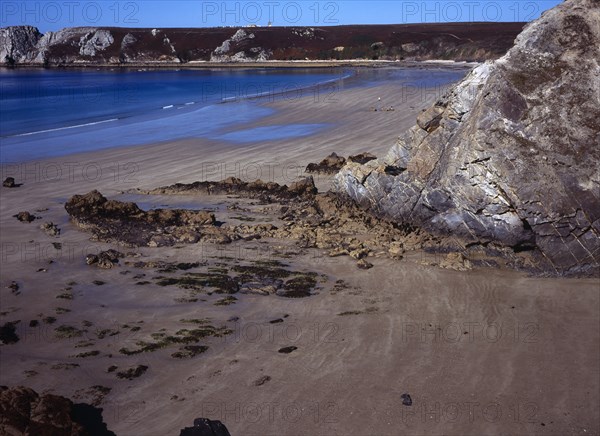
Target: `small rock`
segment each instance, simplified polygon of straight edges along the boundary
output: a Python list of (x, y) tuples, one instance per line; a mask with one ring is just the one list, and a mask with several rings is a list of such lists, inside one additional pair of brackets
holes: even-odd
[(10, 188), (14, 188), (18, 186), (15, 182), (15, 179), (12, 177), (7, 177), (3, 182), (3, 187)]
[(109, 250), (101, 252), (97, 255), (91, 254), (86, 255), (86, 265), (92, 265), (96, 264), (99, 268), (106, 269), (111, 269), (115, 264), (119, 263), (119, 258), (124, 257), (124, 254), (113, 249), (109, 249)]
[(461, 253), (454, 252), (452, 253), (448, 253), (445, 259), (440, 262), (440, 267), (460, 271), (467, 271), (472, 269), (472, 265), (470, 261)]
[(390, 245), (388, 252), (391, 257), (397, 259), (402, 259), (403, 256), (402, 256), (405, 252), (404, 245), (400, 242), (392, 242)]
[(331, 257), (337, 257), (347, 255), (349, 254), (348, 250), (342, 247), (336, 247), (338, 248), (334, 248), (328, 252), (328, 256)]
[(300, 195), (312, 195), (317, 194), (318, 190), (314, 184), (314, 180), (312, 176), (305, 178), (291, 184), (289, 188), (290, 192)]
[(363, 165), (372, 160), (378, 159), (373, 154), (366, 152), (368, 153), (363, 153), (356, 155), (348, 157), (348, 161), (356, 163)]
[(412, 399), (410, 395), (406, 393), (405, 393), (401, 395), (402, 401), (403, 399), (402, 404), (405, 406), (412, 406)]
[(298, 349), (296, 346), (287, 346), (289, 347), (284, 347), (278, 350), (279, 353), (288, 354), (289, 354)]
[(362, 269), (367, 270), (372, 268), (373, 266), (374, 265), (370, 263), (364, 259), (360, 259), (357, 263), (357, 267), (360, 269)]
[(22, 211), (24, 212), (20, 212), (16, 215), (15, 216), (18, 220), (22, 222), (29, 223), (35, 220), (35, 216), (26, 211)]
[(310, 173), (315, 173), (334, 174), (338, 172), (346, 163), (346, 159), (337, 155), (336, 153), (332, 153), (319, 163), (311, 163), (306, 167), (305, 172)]
[(47, 235), (52, 236), (59, 236), (61, 231), (54, 223), (50, 222), (47, 222), (40, 225), (40, 229), (44, 231)]

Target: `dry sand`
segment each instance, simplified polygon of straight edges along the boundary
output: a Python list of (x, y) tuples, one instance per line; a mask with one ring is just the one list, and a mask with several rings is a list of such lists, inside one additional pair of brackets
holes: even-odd
[[(1, 258), (1, 323), (19, 320), (20, 343), (0, 346), (0, 384), (25, 386), (91, 402), (90, 387), (98, 385), (113, 389), (101, 402), (109, 428), (120, 435), (174, 435), (199, 416), (223, 421), (233, 435), (376, 435), (599, 434), (599, 280), (529, 278), (519, 273), (486, 269), (458, 272), (422, 265), (422, 255), (416, 253), (402, 260), (373, 259), (374, 268), (363, 272), (349, 257), (329, 258), (315, 250), (300, 251), (288, 241), (219, 247), (202, 244), (170, 248), (117, 249), (143, 254), (142, 260), (191, 261), (225, 255), (245, 262), (287, 251), (293, 254), (292, 267), (328, 276), (318, 295), (302, 299), (239, 295), (236, 305), (213, 306), (221, 296), (204, 296), (205, 301), (182, 303), (174, 300), (186, 296), (186, 291), (149, 284), (140, 287), (131, 276), (143, 272), (148, 280), (157, 273), (124, 265), (106, 271), (85, 265), (84, 255), (112, 246), (94, 242), (70, 223), (62, 205), (71, 195), (96, 189), (115, 199), (121, 191), (231, 176), (288, 183), (298, 177), (307, 163), (317, 161), (333, 151), (346, 156), (367, 150), (379, 156), (393, 144), (397, 135), (413, 124), (417, 113), (434, 101), (436, 92), (426, 92), (406, 98), (406, 93), (393, 84), (337, 91), (331, 100), (308, 98), (268, 103), (282, 110), (252, 126), (289, 123), (332, 123), (331, 127), (316, 135), (261, 144), (232, 145), (203, 140), (189, 140), (88, 153), (4, 168), (3, 178), (20, 169), (27, 172), (15, 175), (23, 187), (0, 190)], [(127, 357), (117, 350), (164, 328), (168, 333), (184, 327), (180, 320), (210, 318), (213, 325), (229, 327), (234, 332), (223, 338), (207, 338), (208, 351), (190, 360), (176, 360), (169, 356), (177, 347)], [(217, 219), (232, 219), (224, 198), (172, 198), (151, 199), (157, 204), (218, 207)], [(82, 326), (84, 319), (93, 323), (80, 338), (56, 339), (54, 329), (61, 325)], [(121, 370), (139, 364), (150, 367), (144, 375), (129, 382), (106, 371), (113, 364)], [(63, 229), (59, 238), (48, 237), (38, 227), (49, 220)], [(20, 223), (12, 216), (25, 209), (43, 218), (30, 224)], [(370, 112), (379, 95), (395, 112)], [(28, 328), (29, 320), (54, 315), (56, 322)], [(96, 349), (101, 354), (83, 359), (69, 356)], [(118, 335), (97, 338), (103, 328), (121, 331)], [(76, 363), (81, 366), (70, 369), (50, 369), (59, 363)], [(20, 286), (18, 296), (6, 288), (14, 279)], [(73, 300), (55, 298), (70, 286)], [(279, 348), (292, 345), (299, 348), (290, 354), (278, 353)], [(348, 283), (345, 289), (331, 289), (339, 278)], [(328, 178), (318, 179), (319, 189), (328, 189)], [(409, 394), (413, 405), (403, 405), (402, 394)], [(271, 378), (258, 387), (254, 383), (265, 375)], [(91, 341), (93, 345), (77, 349), (81, 342)], [(63, 243), (61, 251), (54, 248), (52, 242)], [(57, 315), (57, 306), (71, 311)]]

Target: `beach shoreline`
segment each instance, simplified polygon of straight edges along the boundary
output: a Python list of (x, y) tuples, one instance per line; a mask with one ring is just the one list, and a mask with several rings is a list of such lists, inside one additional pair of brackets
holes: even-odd
[[(128, 247), (99, 241), (73, 223), (63, 207), (70, 197), (97, 189), (109, 199), (131, 201), (132, 192), (175, 184), (235, 177), (250, 183), (256, 179), (288, 185), (306, 176), (304, 168), (334, 152), (346, 157), (367, 151), (381, 157), (394, 143), (398, 135), (415, 123), (416, 116), (439, 98), (447, 86), (408, 93), (393, 82), (339, 90), (332, 94), (258, 102), (276, 111), (259, 120), (234, 127), (239, 132), (265, 126), (322, 123), (328, 127), (314, 135), (240, 144), (207, 139), (188, 139), (87, 152), (2, 166), (2, 178), (13, 176), (22, 187), (0, 190), (0, 210), (2, 261), (0, 325), (14, 321), (21, 341), (1, 347), (0, 384), (33, 386), (38, 392), (59, 394), (82, 401), (98, 401), (109, 429), (119, 434), (171, 435), (200, 417), (222, 420), (232, 434), (433, 434), (476, 435), (500, 432), (513, 434), (538, 433), (542, 423), (556, 435), (579, 431), (598, 433), (599, 376), (580, 369), (598, 367), (600, 298), (595, 279), (539, 279), (501, 268), (476, 268), (463, 272), (434, 266), (435, 254), (413, 251), (402, 259), (368, 256), (374, 267), (362, 271), (351, 256), (329, 257), (318, 249), (303, 249), (290, 240), (259, 239), (223, 245), (207, 243), (157, 247)], [(272, 295), (236, 294), (237, 301), (226, 306), (221, 295), (159, 285), (157, 276), (171, 276), (158, 263), (204, 263), (197, 268), (241, 268), (259, 260), (284, 262), (291, 269), (320, 276), (319, 287), (311, 297), (294, 299)], [(213, 211), (218, 221), (247, 225), (270, 224), (285, 228), (280, 213), (285, 204), (266, 205), (257, 200), (227, 196), (148, 196), (152, 207), (196, 207)], [(209, 350), (188, 360), (171, 358), (178, 348), (171, 346), (130, 356), (120, 351), (200, 325), (205, 318), (216, 328), (225, 327), (232, 333), (201, 339)], [(86, 254), (115, 248), (127, 255), (115, 267), (105, 270), (86, 263)], [(117, 372), (143, 365), (148, 372), (131, 380), (116, 377)], [(331, 175), (313, 175), (320, 193), (330, 189)], [(38, 226), (49, 221), (61, 228), (60, 236), (48, 236)], [(29, 223), (20, 222), (13, 216), (26, 210), (41, 218)], [(394, 111), (371, 110), (375, 106), (394, 107)], [(14, 280), (19, 290), (8, 288)], [(287, 355), (282, 349), (297, 347)], [(572, 364), (576, 355), (581, 367)]]

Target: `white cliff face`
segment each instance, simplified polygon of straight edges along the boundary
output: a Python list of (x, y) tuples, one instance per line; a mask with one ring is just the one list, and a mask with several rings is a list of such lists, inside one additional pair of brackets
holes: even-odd
[(588, 273), (600, 270), (600, 101), (600, 2), (593, 0), (568, 0), (529, 25), (517, 39), (515, 47), (498, 61), (481, 65), (430, 108), (419, 115), (416, 125), (403, 134), (384, 158), (363, 165), (349, 164), (335, 177), (336, 188), (379, 215), (393, 221), (421, 226), (432, 232), (462, 239), (466, 246), (496, 244), (539, 253), (539, 268), (562, 274)]
[(80, 38), (79, 45), (80, 43), (80, 48), (79, 53), (83, 56), (95, 56), (97, 52), (103, 51), (108, 47), (114, 43), (114, 39), (110, 32), (106, 30), (96, 30), (98, 31), (88, 33)]
[(254, 39), (255, 35), (252, 33), (247, 33), (244, 29), (239, 29), (232, 37), (224, 41), (220, 46), (215, 49), (211, 55), (211, 62), (249, 62), (264, 61), (268, 60), (271, 55), (271, 52), (260, 47), (253, 47), (248, 50), (249, 56), (245, 50), (234, 51), (245, 42)]

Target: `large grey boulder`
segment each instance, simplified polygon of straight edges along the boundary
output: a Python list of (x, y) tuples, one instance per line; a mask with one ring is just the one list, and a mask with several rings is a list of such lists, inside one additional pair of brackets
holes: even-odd
[(485, 63), (474, 70), (431, 108), (420, 115), (415, 126), (402, 135), (384, 158), (361, 165), (350, 163), (335, 177), (335, 187), (380, 216), (398, 222), (418, 225), (434, 233), (460, 238), (467, 244), (498, 244), (520, 250), (537, 250), (537, 266), (544, 270), (561, 274), (593, 273), (599, 269), (600, 255), (600, 0), (567, 0), (525, 28), (510, 51), (497, 61)]
[(36, 27), (28, 26), (12, 26), (0, 29), (0, 63), (6, 63), (11, 64), (18, 63), (27, 57), (27, 56), (34, 48), (42, 36)]

